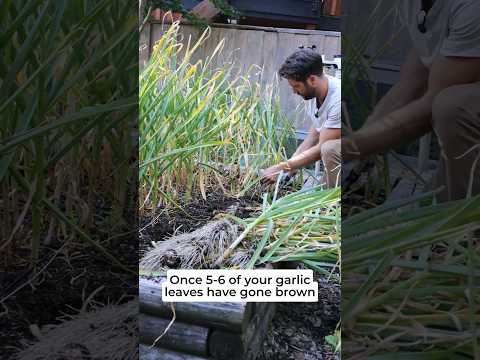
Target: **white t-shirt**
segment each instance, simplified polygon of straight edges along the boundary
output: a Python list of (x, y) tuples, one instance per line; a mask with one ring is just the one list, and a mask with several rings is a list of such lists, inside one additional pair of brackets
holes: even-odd
[(480, 57), (480, 0), (436, 0), (428, 13), (426, 20), (426, 33), (421, 33), (418, 29), (418, 23), (417, 16), (421, 8), (421, 0), (402, 0), (400, 7), (400, 16), (401, 20), (408, 30), (414, 46), (418, 53), (423, 63), (428, 67), (432, 64), (434, 59), (439, 56)]
[[(337, 78), (328, 75), (324, 75), (328, 78), (328, 90), (327, 95), (317, 112), (316, 99), (310, 100), (309, 108), (309, 112), (313, 125), (318, 132), (323, 128), (334, 128), (336, 129), (341, 128), (341, 80)], [(318, 113), (318, 117), (314, 116)]]

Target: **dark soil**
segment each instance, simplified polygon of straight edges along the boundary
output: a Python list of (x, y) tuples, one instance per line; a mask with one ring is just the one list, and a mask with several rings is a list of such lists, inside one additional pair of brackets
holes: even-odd
[(340, 285), (330, 282), (323, 278), (317, 278), (319, 285), (319, 301), (315, 303), (279, 303), (276, 312), (264, 343), (262, 351), (256, 360), (331, 360), (336, 359), (331, 346), (325, 343), (325, 336), (333, 334), (340, 317)]
[[(17, 350), (34, 339), (31, 328), (40, 328), (45, 325), (58, 323), (59, 319), (66, 314), (77, 314), (82, 307), (88, 310), (91, 305), (99, 305), (111, 303), (124, 303), (138, 295), (138, 276), (114, 265), (96, 248), (79, 240), (54, 239), (51, 246), (41, 248), (38, 264), (35, 271), (28, 266), (29, 252), (21, 247), (16, 249), (8, 266), (0, 269), (0, 310), (0, 359), (10, 359)], [(135, 231), (136, 225), (126, 224), (116, 231), (116, 236), (108, 235), (99, 231), (107, 225), (97, 225), (88, 233), (121, 263), (135, 270), (138, 263), (138, 238)], [(132, 215), (128, 217), (133, 221), (136, 217)]]
[(187, 203), (182, 205), (182, 210), (168, 210), (164, 208), (159, 208), (156, 216), (148, 216), (140, 218), (140, 257), (150, 247), (152, 241), (161, 241), (166, 239), (176, 233), (183, 233), (190, 232), (204, 225), (213, 219), (216, 215), (226, 211), (230, 207), (234, 206), (237, 208), (236, 215), (241, 218), (248, 218), (260, 205), (260, 199), (256, 196), (237, 198), (218, 193), (209, 192), (205, 201), (203, 198), (193, 200)]

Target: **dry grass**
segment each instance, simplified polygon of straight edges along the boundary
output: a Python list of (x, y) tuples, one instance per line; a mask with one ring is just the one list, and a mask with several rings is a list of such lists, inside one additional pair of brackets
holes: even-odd
[(15, 356), (15, 360), (36, 360), (40, 359), (59, 360), (64, 359), (77, 360), (94, 358), (99, 359), (138, 359), (138, 342), (136, 334), (138, 333), (137, 317), (138, 313), (138, 301), (135, 300), (123, 305), (110, 305), (101, 308), (97, 308), (93, 311), (81, 313), (63, 320), (61, 324), (44, 326), (40, 331), (38, 340), (32, 343)]
[(238, 226), (231, 223), (227, 220), (217, 220), (209, 223), (193, 232), (180, 234), (172, 237), (166, 240), (155, 243), (153, 248), (145, 254), (140, 263), (140, 269), (147, 271), (164, 271), (169, 268), (192, 269), (210, 268), (213, 264), (214, 260), (228, 248), (238, 236)]

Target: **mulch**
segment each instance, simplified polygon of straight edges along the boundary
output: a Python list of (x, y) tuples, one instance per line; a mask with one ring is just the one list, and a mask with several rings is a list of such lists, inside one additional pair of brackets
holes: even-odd
[(340, 318), (340, 285), (323, 278), (317, 278), (319, 285), (319, 301), (315, 303), (279, 303), (276, 313), (264, 343), (262, 351), (256, 360), (331, 360), (336, 359), (331, 346), (325, 343), (325, 336), (332, 334)]

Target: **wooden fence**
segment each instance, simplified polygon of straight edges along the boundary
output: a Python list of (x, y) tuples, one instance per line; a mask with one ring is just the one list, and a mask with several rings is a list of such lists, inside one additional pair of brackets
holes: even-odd
[[(251, 81), (272, 81), (284, 60), (301, 46), (316, 46), (316, 50), (328, 59), (341, 54), (341, 44), (340, 33), (336, 32), (294, 29), (274, 28), (220, 24), (213, 24), (211, 28), (211, 34), (202, 47), (198, 51), (193, 61), (204, 58), (211, 54), (221, 40), (225, 38), (225, 45), (222, 53), (217, 59), (216, 65), (222, 65), (220, 63), (233, 61), (238, 70), (246, 73), (252, 66), (256, 65), (263, 69), (262, 77), (258, 74), (251, 74)], [(287, 82), (284, 80), (279, 82), (279, 90), (282, 109), (287, 117), (296, 124), (297, 131), (301, 135), (311, 126), (305, 114), (305, 101), (293, 93)], [(147, 24), (140, 36), (140, 67), (143, 67), (150, 55), (154, 44), (160, 37), (165, 26), (160, 23), (151, 22)], [(192, 25), (182, 25), (183, 42), (198, 39), (202, 30)]]

